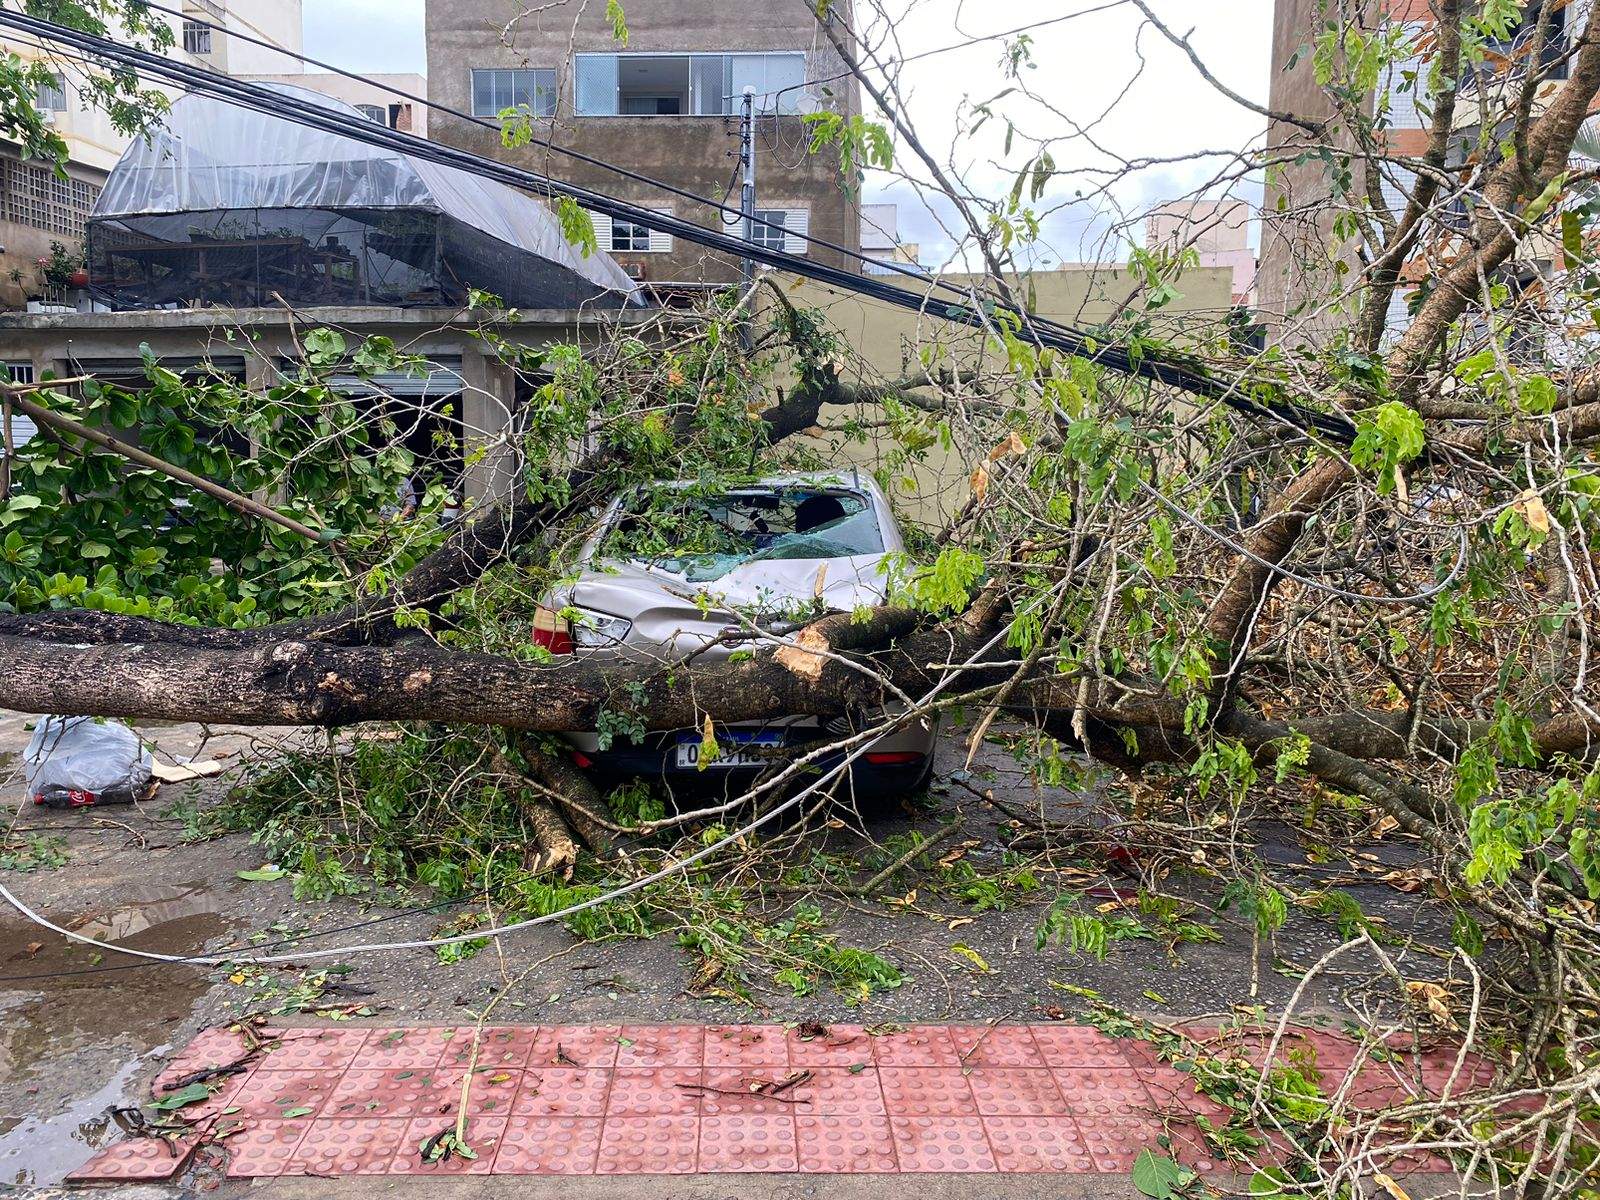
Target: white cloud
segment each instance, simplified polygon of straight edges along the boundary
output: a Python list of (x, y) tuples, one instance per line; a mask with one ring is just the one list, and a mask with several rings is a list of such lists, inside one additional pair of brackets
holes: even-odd
[(338, 68), (366, 73), (425, 73), (424, 0), (303, 0), (305, 54), (328, 61)]

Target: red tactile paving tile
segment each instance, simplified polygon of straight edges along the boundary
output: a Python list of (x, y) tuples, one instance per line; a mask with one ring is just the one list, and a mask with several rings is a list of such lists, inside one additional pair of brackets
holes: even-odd
[(291, 1162), (300, 1142), (313, 1123), (309, 1119), (287, 1120), (279, 1119), (247, 1120), (240, 1131), (229, 1136), (222, 1142), (229, 1155), (226, 1173), (231, 1178), (270, 1177), (281, 1175)]
[(699, 1088), (679, 1085), (699, 1085), (702, 1081), (702, 1070), (697, 1067), (664, 1067), (660, 1068), (618, 1068), (614, 1071), (607, 1106), (607, 1116), (685, 1115), (696, 1116), (700, 1112)]
[(341, 1077), (331, 1097), (323, 1106), (323, 1115), (352, 1118), (410, 1117), (454, 1112), (459, 1095), (459, 1073), (454, 1073), (455, 1088), (449, 1086), (452, 1073), (438, 1068), (394, 1068), (382, 1070), (370, 1070), (351, 1068)]
[(984, 1123), (998, 1170), (1010, 1173), (1091, 1173), (1096, 1169), (1083, 1136), (1071, 1117), (986, 1117)]
[(256, 1065), (256, 1070), (343, 1070), (352, 1064), (371, 1032), (364, 1029), (319, 1030), (313, 1029), (292, 1029), (282, 1031), (275, 1042), (262, 1055)]
[(912, 1026), (903, 1031), (872, 1037), (874, 1059), (879, 1066), (959, 1066), (959, 1058), (946, 1028), (941, 1026)]
[(520, 1068), (527, 1065), (539, 1031), (532, 1028), (496, 1027), (484, 1029), (476, 1039), (472, 1030), (466, 1030), (447, 1046), (440, 1060), (442, 1065), (463, 1068), (471, 1064), (479, 1068), (491, 1067)]
[(512, 1114), (517, 1117), (549, 1116), (554, 1117), (598, 1117), (604, 1115), (611, 1082), (611, 1071), (599, 1068), (538, 1068), (524, 1071), (522, 1085), (513, 1103)]
[[(233, 1116), (294, 1119), (287, 1114), (294, 1112), (296, 1117), (320, 1115), (323, 1108), (333, 1097), (341, 1078), (340, 1071), (295, 1070), (258, 1072), (252, 1074), (231, 1098), (228, 1106), (237, 1109)], [(310, 1109), (304, 1115), (295, 1110)]]
[(1179, 1071), (1161, 1072), (1140, 1072), (1140, 1080), (1149, 1094), (1152, 1102), (1151, 1112), (1155, 1115), (1183, 1116), (1197, 1114), (1204, 1115), (1218, 1125), (1226, 1123), (1231, 1110), (1225, 1105), (1199, 1091), (1190, 1075)]
[(1120, 1068), (1132, 1065), (1123, 1047), (1133, 1043), (1113, 1038), (1092, 1027), (1064, 1025), (1035, 1026), (1032, 1031), (1034, 1039), (1047, 1065), (1053, 1068)]
[(959, 1061), (965, 1068), (981, 1067), (1045, 1068), (1049, 1065), (1035, 1041), (1033, 1034), (1027, 1027), (1002, 1025), (987, 1029), (950, 1029), (950, 1037)]
[(702, 1172), (793, 1172), (798, 1170), (795, 1123), (793, 1116), (786, 1114), (739, 1114), (706, 1116), (701, 1119), (697, 1169)]
[(514, 1116), (506, 1123), (492, 1172), (503, 1174), (547, 1174), (592, 1175), (596, 1169), (602, 1133), (602, 1120), (595, 1117), (539, 1116)]
[(624, 1026), (617, 1040), (616, 1066), (620, 1068), (633, 1067), (698, 1067), (704, 1060), (704, 1030), (697, 1026)]
[(86, 1163), (65, 1176), (68, 1183), (120, 1183), (138, 1181), (158, 1181), (170, 1179), (184, 1169), (199, 1143), (197, 1139), (182, 1141), (175, 1147), (163, 1138), (127, 1138), (102, 1150)]
[(1073, 1116), (1103, 1118), (1146, 1116), (1154, 1112), (1155, 1104), (1141, 1081), (1141, 1073), (1132, 1069), (1087, 1069), (1074, 1071), (1057, 1071), (1053, 1073), (1066, 1105), (1066, 1112)]
[(223, 1029), (207, 1029), (198, 1034), (188, 1046), (173, 1058), (157, 1078), (157, 1086), (163, 1086), (167, 1082), (193, 1072), (234, 1063), (247, 1053), (246, 1040), (238, 1033)]
[[(173, 1114), (192, 1125), (220, 1115), (233, 1105), (235, 1097), (246, 1087), (250, 1076), (247, 1072), (231, 1076), (216, 1077), (205, 1083), (211, 1090), (211, 1097), (206, 1100), (185, 1105)], [(157, 1099), (175, 1090), (158, 1080), (152, 1091), (152, 1096)]]
[(282, 1173), (326, 1176), (386, 1174), (402, 1143), (408, 1127), (406, 1119), (322, 1118), (312, 1120)]
[[(859, 1026), (834, 1026), (807, 1038), (796, 1028), (753, 1024), (703, 1027), (638, 1026), (409, 1029), (292, 1029), (246, 1073), (216, 1081), (212, 1099), (182, 1110), (189, 1120), (221, 1117), (229, 1176), (420, 1174), (682, 1174), (692, 1172), (1126, 1172), (1142, 1149), (1167, 1145), (1179, 1159), (1203, 1172), (1218, 1168), (1192, 1123), (1198, 1113), (1221, 1123), (1228, 1110), (1195, 1090), (1193, 1075), (1158, 1060), (1153, 1047), (1073, 1025), (919, 1026), (874, 1037)], [(1326, 1031), (1295, 1029), (1273, 1057), (1318, 1069), (1329, 1092), (1354, 1068), (1351, 1103), (1375, 1108), (1408, 1101), (1419, 1069), (1425, 1090), (1441, 1088), (1457, 1060), (1448, 1046), (1357, 1067), (1355, 1045)], [(183, 1168), (159, 1143), (131, 1140), (112, 1147), (74, 1175), (74, 1181), (169, 1178)], [(240, 1036), (211, 1031), (173, 1060), (159, 1081), (234, 1061), (245, 1054)], [(479, 1157), (425, 1164), (419, 1147), (454, 1126), (468, 1063), (475, 1063), (467, 1099), (468, 1143)], [(1194, 1029), (1204, 1054), (1264, 1058), (1271, 1033)], [(775, 1098), (752, 1089), (802, 1070), (810, 1076)], [(1476, 1056), (1463, 1064), (1459, 1087), (1480, 1083), (1493, 1069)], [(1437, 1169), (1434, 1160), (1419, 1160), (1410, 1170)]]
[(810, 1080), (776, 1096), (762, 1094), (754, 1089), (764, 1083), (782, 1081), (789, 1073), (788, 1067), (740, 1067), (707, 1067), (703, 1074), (705, 1089), (701, 1094), (701, 1113), (706, 1114), (725, 1115), (736, 1114), (791, 1114), (797, 1111), (814, 1111), (806, 1101), (813, 1091)]
[(799, 1171), (822, 1173), (894, 1173), (898, 1168), (890, 1122), (886, 1116), (868, 1115), (798, 1115), (795, 1119)]
[(891, 1124), (899, 1167), (902, 1172), (992, 1172), (998, 1169), (981, 1120), (975, 1117), (892, 1117)]
[(1035, 1116), (1066, 1116), (1069, 1110), (1051, 1072), (1043, 1069), (996, 1067), (979, 1067), (971, 1070), (967, 1077), (979, 1114), (986, 1116), (1012, 1117)]
[(445, 1052), (454, 1042), (458, 1030), (429, 1028), (371, 1030), (357, 1057), (360, 1066), (367, 1069), (432, 1067), (439, 1064)]
[(613, 1066), (616, 1062), (621, 1028), (616, 1026), (560, 1027), (537, 1029), (530, 1047), (528, 1062), (529, 1067), (564, 1067), (597, 1068)]
[(796, 1114), (829, 1116), (879, 1116), (887, 1114), (878, 1072), (870, 1068), (855, 1071), (848, 1067), (833, 1066), (801, 1067), (812, 1072), (812, 1079), (790, 1093), (806, 1102), (795, 1108)]
[(688, 1174), (696, 1169), (700, 1121), (693, 1115), (654, 1115), (647, 1116), (608, 1117), (604, 1123), (596, 1170), (598, 1174)]
[(891, 1116), (922, 1117), (978, 1115), (978, 1108), (966, 1076), (958, 1067), (883, 1067), (879, 1073), (885, 1104)]
[(1165, 1153), (1158, 1140), (1165, 1130), (1160, 1121), (1130, 1117), (1111, 1118), (1091, 1117), (1074, 1117), (1075, 1122), (1096, 1170), (1102, 1172), (1121, 1172), (1130, 1170), (1140, 1151), (1149, 1148), (1158, 1153)]
[(466, 1130), (466, 1145), (478, 1157), (470, 1159), (453, 1154), (448, 1158), (426, 1163), (420, 1149), (429, 1139), (442, 1132), (453, 1129), (454, 1122), (448, 1117), (414, 1118), (408, 1122), (398, 1150), (389, 1163), (387, 1174), (432, 1175), (486, 1174), (492, 1169), (508, 1119), (504, 1117), (469, 1117)]
[(862, 1065), (870, 1068), (874, 1061), (874, 1038), (858, 1025), (830, 1025), (820, 1036), (805, 1036), (799, 1028), (789, 1030), (787, 1037), (790, 1064), (795, 1067), (842, 1066)]
[(768, 1066), (785, 1067), (790, 1063), (786, 1028), (774, 1025), (734, 1025), (730, 1026), (709, 1026), (704, 1033), (704, 1064), (709, 1067), (732, 1066)]
[[(523, 1078), (523, 1071), (491, 1066), (479, 1066), (472, 1073), (471, 1086), (467, 1089), (466, 1110), (469, 1115), (510, 1115)], [(446, 1085), (451, 1091), (452, 1112), (458, 1110), (461, 1098), (462, 1084), (467, 1074), (465, 1070), (453, 1069), (443, 1073)]]

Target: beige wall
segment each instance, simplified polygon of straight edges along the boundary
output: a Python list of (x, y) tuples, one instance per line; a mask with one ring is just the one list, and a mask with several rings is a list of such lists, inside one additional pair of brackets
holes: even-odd
[[(1005, 365), (1002, 355), (985, 347), (981, 332), (940, 318), (937, 313), (946, 301), (931, 302), (925, 312), (915, 312), (825, 285), (778, 275), (783, 292), (796, 307), (821, 310), (849, 348), (841, 373), (850, 382), (884, 382), (916, 369), (920, 350), (934, 345), (942, 352), (942, 361), (957, 369), (973, 367), (980, 359), (992, 370)], [(921, 526), (937, 527), (968, 499), (970, 475), (979, 458), (958, 448), (947, 452), (935, 445), (920, 463), (900, 466), (893, 439), (873, 432), (863, 444), (834, 433), (811, 438), (807, 444), (830, 461), (890, 472), (889, 488), (902, 514)], [(1021, 295), (1031, 287), (1037, 315), (1082, 327), (1107, 320), (1135, 290), (1135, 282), (1126, 272), (1092, 267), (1075, 267), (1036, 273), (1025, 282), (1013, 281)], [(1232, 306), (1232, 271), (1223, 267), (1200, 267), (1184, 274), (1178, 284), (1182, 297), (1168, 308), (1164, 323), (1176, 334), (1188, 322), (1210, 329), (1225, 319)], [(837, 426), (850, 419), (872, 422), (885, 416), (876, 405), (829, 408), (821, 414), (824, 424)], [(776, 302), (764, 289), (758, 295), (765, 320)], [(942, 278), (957, 286), (971, 286), (973, 276), (947, 275)]]
[(326, 72), (305, 72), (247, 75), (242, 78), (256, 82), (280, 83), (304, 88), (355, 106), (366, 104), (377, 106), (387, 111), (391, 104), (403, 105), (410, 121), (396, 127), (423, 137), (428, 136), (428, 109), (426, 105), (405, 99), (398, 92), (427, 99), (427, 80), (423, 75), (402, 73), (367, 75), (360, 79), (351, 79), (345, 76)]

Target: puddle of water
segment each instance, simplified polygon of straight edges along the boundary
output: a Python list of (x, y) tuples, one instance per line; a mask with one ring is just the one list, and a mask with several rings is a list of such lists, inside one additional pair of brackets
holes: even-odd
[[(0, 919), (0, 976), (47, 976), (0, 984), (0, 1078), (8, 1082), (0, 1092), (0, 1185), (50, 1185), (90, 1157), (105, 1137), (103, 1114), (108, 1107), (130, 1101), (129, 1085), (144, 1058), (167, 1047), (172, 1029), (190, 1016), (211, 985), (206, 968), (164, 965), (88, 974), (98, 953), (17, 918)], [(198, 886), (130, 889), (121, 907), (77, 923), (86, 935), (135, 948), (170, 953), (192, 953), (234, 927), (215, 911), (215, 901)], [(129, 961), (107, 954), (105, 965)]]
[(128, 1084), (138, 1067), (137, 1061), (125, 1063), (110, 1081), (92, 1095), (70, 1101), (65, 1111), (49, 1117), (8, 1118), (5, 1132), (0, 1134), (0, 1184), (7, 1182), (20, 1186), (56, 1183), (115, 1139), (114, 1126), (103, 1117), (108, 1107), (123, 1103)]

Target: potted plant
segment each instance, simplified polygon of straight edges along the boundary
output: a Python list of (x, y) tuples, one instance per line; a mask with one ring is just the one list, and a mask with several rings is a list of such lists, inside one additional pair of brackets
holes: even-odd
[(71, 251), (60, 241), (51, 241), (49, 258), (38, 260), (47, 287), (60, 292), (71, 286), (82, 286), (76, 282), (77, 276), (82, 275), (84, 284), (88, 283), (85, 269), (85, 258), (81, 251)]

